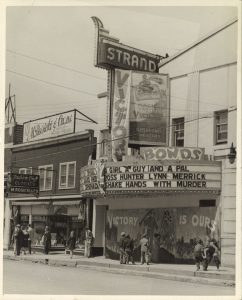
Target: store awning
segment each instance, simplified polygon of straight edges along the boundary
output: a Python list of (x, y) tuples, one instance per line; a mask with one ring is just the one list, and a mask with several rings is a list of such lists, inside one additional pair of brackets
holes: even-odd
[(73, 200), (71, 201), (55, 201), (54, 200), (53, 205), (62, 205), (66, 206), (75, 205), (79, 205), (82, 200)]
[(49, 200), (48, 202), (44, 201), (46, 202), (42, 201), (33, 201), (29, 202), (25, 201), (27, 202), (21, 201), (14, 201), (13, 200), (12, 205), (21, 205), (19, 206), (27, 205), (25, 206), (30, 205), (49, 205)]

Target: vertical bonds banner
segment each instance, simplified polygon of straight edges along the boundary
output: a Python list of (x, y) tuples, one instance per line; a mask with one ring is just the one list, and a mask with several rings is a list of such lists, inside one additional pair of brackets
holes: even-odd
[(168, 132), (169, 110), (169, 92), (168, 75), (140, 72), (132, 72), (131, 92), (130, 109), (130, 133), (131, 137), (129, 143), (135, 144), (158, 145), (162, 145), (166, 146), (168, 143)]
[(131, 75), (130, 71), (116, 69), (115, 72), (114, 95), (112, 115), (112, 130), (111, 134), (112, 144), (112, 157), (114, 161), (121, 161), (123, 156), (127, 155), (128, 144), (128, 140), (127, 136), (129, 135), (129, 118), (130, 96), (130, 87)]

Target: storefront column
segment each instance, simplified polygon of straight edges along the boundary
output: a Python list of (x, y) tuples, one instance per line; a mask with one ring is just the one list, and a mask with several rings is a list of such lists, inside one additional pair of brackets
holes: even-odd
[(30, 223), (32, 227), (32, 206), (30, 207), (29, 220), (29, 225)]
[(9, 200), (7, 199), (5, 199), (5, 210), (4, 214), (5, 224), (4, 228), (3, 243), (3, 248), (4, 250), (8, 250), (10, 245), (10, 241), (11, 227), (11, 205)]

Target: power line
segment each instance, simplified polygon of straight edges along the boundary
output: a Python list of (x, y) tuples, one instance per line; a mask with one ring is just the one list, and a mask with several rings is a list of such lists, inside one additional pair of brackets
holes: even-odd
[[(93, 143), (86, 145), (84, 145), (79, 147), (67, 149), (68, 150), (59, 151), (52, 153), (48, 153), (44, 155), (36, 156), (34, 158), (35, 160), (36, 159), (48, 156), (65, 153), (71, 151), (78, 150), (84, 148), (95, 146), (96, 146), (99, 144), (103, 144), (103, 142), (95, 142), (97, 143)], [(132, 134), (134, 135), (129, 135), (127, 136), (114, 139), (106, 140), (105, 143), (107, 144), (117, 140), (130, 138), (131, 137), (137, 136), (139, 134)], [(209, 116), (204, 116), (190, 120), (185, 121), (180, 123), (181, 124), (183, 124), (199, 120), (204, 119), (213, 118), (213, 116), (211, 116), (207, 115)], [(168, 128), (176, 126), (176, 124), (172, 124), (164, 127), (162, 128), (168, 129)], [(25, 161), (32, 159), (34, 159), (32, 158), (29, 157), (24, 159), (18, 160), (18, 162)], [(229, 111), (230, 112), (237, 110), (238, 109), (234, 109)], [(24, 147), (24, 144), (23, 145)]]
[(64, 66), (60, 64), (54, 63), (53, 63), (49, 61), (32, 56), (8, 49), (6, 51), (13, 54), (27, 58), (43, 63), (60, 68), (73, 72), (87, 76), (93, 78), (100, 80), (102, 80), (106, 81), (106, 79), (93, 75), (83, 72), (79, 70)]
[(37, 81), (50, 85), (62, 88), (76, 92), (84, 94), (91, 96), (95, 96), (96, 99), (97, 95), (98, 94), (95, 94), (81, 90), (72, 88), (65, 86), (64, 86), (60, 84), (53, 83), (45, 80), (39, 79), (35, 77), (31, 76), (21, 73), (17, 72), (7, 69), (6, 70), (7, 72), (15, 74), (23, 77)]

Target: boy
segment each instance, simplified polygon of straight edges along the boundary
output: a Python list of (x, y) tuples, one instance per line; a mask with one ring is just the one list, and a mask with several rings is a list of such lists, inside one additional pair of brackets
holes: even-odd
[(203, 251), (204, 249), (202, 240), (200, 239), (199, 238), (195, 246), (194, 251), (194, 256), (196, 263), (197, 269), (195, 270), (199, 271), (200, 269), (200, 264), (203, 260), (203, 255), (202, 257)]

